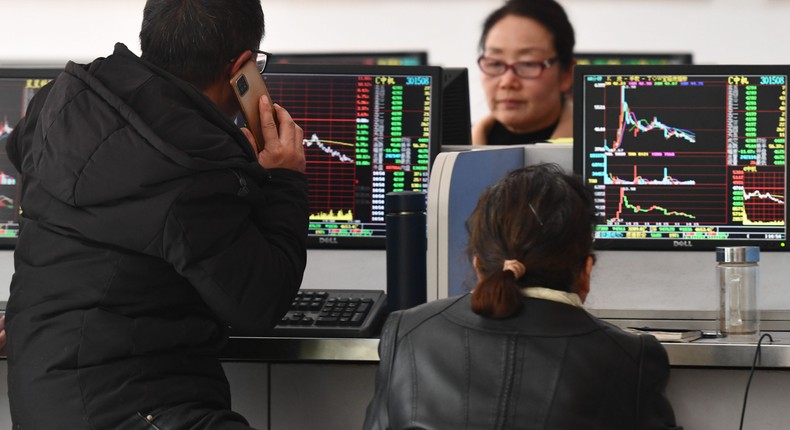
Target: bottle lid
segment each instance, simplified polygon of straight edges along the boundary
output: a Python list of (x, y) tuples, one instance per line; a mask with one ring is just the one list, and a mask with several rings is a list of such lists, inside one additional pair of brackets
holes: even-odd
[(385, 196), (385, 212), (390, 213), (426, 212), (426, 193), (414, 191), (401, 191), (399, 192), (388, 192)]
[(759, 247), (753, 246), (744, 246), (740, 247), (716, 247), (716, 262), (735, 263), (749, 263), (758, 262), (760, 258), (760, 251)]

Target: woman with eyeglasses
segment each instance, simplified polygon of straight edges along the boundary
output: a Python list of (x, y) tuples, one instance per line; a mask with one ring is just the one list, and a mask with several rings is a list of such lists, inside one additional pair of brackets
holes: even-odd
[(490, 113), (473, 126), (472, 143), (476, 145), (504, 145), (534, 143), (553, 139), (572, 138), (572, 103), (567, 94), (572, 84), (574, 31), (563, 8), (553, 0), (509, 0), (501, 7), (490, 14), (484, 22), (480, 45), (481, 55), (478, 60), (483, 88)]

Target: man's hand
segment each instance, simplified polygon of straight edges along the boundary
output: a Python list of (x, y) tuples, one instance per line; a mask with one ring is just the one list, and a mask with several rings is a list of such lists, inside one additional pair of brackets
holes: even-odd
[[(272, 105), (270, 100), (266, 96), (262, 96), (259, 101), (259, 108), (263, 139), (263, 149), (258, 155), (258, 161), (261, 166), (267, 169), (282, 168), (294, 170), (304, 173), (306, 169), (306, 163), (303, 144), (303, 137), (304, 133), (301, 127), (294, 122), (287, 110), (276, 104)], [(248, 139), (253, 139), (252, 134), (245, 128), (241, 128)], [(279, 124), (275, 123), (274, 109)]]

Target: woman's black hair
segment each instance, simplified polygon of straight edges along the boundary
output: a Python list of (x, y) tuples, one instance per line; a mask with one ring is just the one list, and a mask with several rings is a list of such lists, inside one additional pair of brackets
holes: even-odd
[[(587, 258), (592, 255), (593, 229), (595, 214), (592, 194), (583, 184), (579, 177), (566, 174), (555, 164), (541, 164), (515, 170), (484, 191), (467, 222), (467, 229), (469, 233), (468, 252), (470, 258), (476, 258), (476, 267), (481, 276), (472, 296), (473, 311), (483, 316), (501, 318), (513, 315), (519, 311), (522, 303), (521, 287), (538, 286), (563, 291), (571, 291), (577, 278), (586, 266)], [(505, 260), (518, 260), (526, 267), (525, 274), (518, 279), (509, 271), (502, 271)]]
[(558, 60), (564, 69), (570, 68), (573, 63), (573, 53), (575, 42), (575, 35), (574, 30), (563, 7), (554, 0), (508, 0), (505, 4), (491, 13), (484, 22), (482, 34), (479, 43), (480, 52), (484, 51), (487, 37), (492, 27), (502, 19), (511, 15), (533, 19), (545, 27), (552, 35)]

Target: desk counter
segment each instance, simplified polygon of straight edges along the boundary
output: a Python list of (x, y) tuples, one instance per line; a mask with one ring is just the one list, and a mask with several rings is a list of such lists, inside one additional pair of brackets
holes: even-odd
[[(232, 337), (223, 351), (222, 359), (228, 361), (295, 362), (378, 362), (378, 338), (348, 339)], [(671, 367), (717, 367), (736, 368), (751, 367), (754, 360), (757, 344), (756, 339), (744, 340), (724, 337), (716, 339), (703, 339), (686, 343), (663, 343), (668, 355)], [(766, 338), (762, 342), (757, 367), (765, 368), (790, 369), (790, 332), (770, 332), (773, 342)]]

